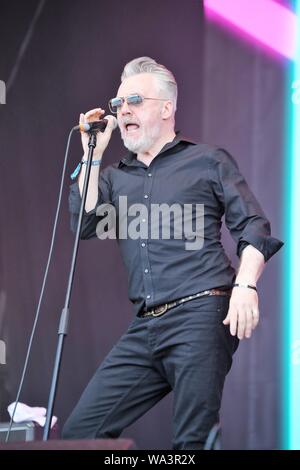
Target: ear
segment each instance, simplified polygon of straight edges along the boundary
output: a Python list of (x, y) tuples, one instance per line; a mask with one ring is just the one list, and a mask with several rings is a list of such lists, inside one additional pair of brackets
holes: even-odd
[(172, 101), (165, 101), (163, 104), (163, 106), (161, 112), (162, 117), (164, 120), (168, 119), (172, 116), (173, 112), (173, 105)]

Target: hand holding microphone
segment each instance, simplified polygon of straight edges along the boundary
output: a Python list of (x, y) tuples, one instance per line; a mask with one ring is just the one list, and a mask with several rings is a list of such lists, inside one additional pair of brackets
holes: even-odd
[(117, 126), (117, 121), (115, 117), (110, 115), (106, 116), (104, 120), (102, 117), (106, 111), (100, 108), (95, 109), (91, 110), (84, 114), (82, 113), (80, 114), (79, 125), (74, 128), (81, 131), (81, 137), (84, 154), (86, 158), (88, 154), (89, 131), (100, 131), (97, 135), (97, 144), (93, 156), (94, 161), (101, 158), (110, 140), (112, 132)]

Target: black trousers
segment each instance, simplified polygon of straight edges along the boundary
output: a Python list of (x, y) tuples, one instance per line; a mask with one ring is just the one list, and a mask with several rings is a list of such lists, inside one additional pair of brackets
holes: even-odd
[(173, 409), (173, 449), (202, 449), (211, 428), (218, 420), (224, 381), (232, 362), (232, 356), (238, 345), (238, 339), (230, 335), (229, 328), (221, 323), (228, 312), (229, 298), (224, 296), (208, 296), (191, 301), (170, 310), (160, 317), (134, 318), (128, 329), (104, 360), (85, 390), (63, 429), (63, 439), (104, 438), (117, 438), (125, 428), (136, 420), (172, 390), (174, 394)]

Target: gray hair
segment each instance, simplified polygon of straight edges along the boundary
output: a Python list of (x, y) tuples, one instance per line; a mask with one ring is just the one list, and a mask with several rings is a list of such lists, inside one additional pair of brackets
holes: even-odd
[(173, 102), (174, 108), (174, 112), (176, 111), (177, 97), (178, 92), (177, 89), (177, 84), (174, 75), (165, 66), (158, 63), (153, 59), (145, 56), (137, 58), (131, 61), (125, 65), (123, 72), (121, 76), (121, 82), (122, 82), (129, 77), (142, 73), (150, 73), (156, 76), (159, 89), (163, 91), (164, 95)]

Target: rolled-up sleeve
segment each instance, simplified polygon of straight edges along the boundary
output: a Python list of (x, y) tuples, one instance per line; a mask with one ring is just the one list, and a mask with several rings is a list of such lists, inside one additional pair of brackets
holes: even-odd
[[(110, 203), (110, 186), (107, 168), (99, 174), (98, 193), (98, 200), (94, 209), (88, 212), (84, 211), (81, 230), (81, 239), (89, 239), (96, 236), (96, 229), (98, 222), (103, 218), (96, 215), (97, 209), (100, 204), (106, 203)], [(78, 182), (70, 185), (69, 198), (70, 224), (72, 232), (76, 233), (81, 205), (81, 195), (80, 195)]]
[(238, 165), (230, 154), (226, 151), (222, 149), (218, 149), (214, 152), (213, 165), (213, 174), (212, 176), (216, 195), (223, 206), (225, 217), (225, 223), (237, 244), (237, 254), (239, 257), (245, 247), (250, 244), (260, 251), (267, 262), (282, 246), (283, 242), (271, 236), (271, 231), (270, 224), (262, 209), (239, 170)]

